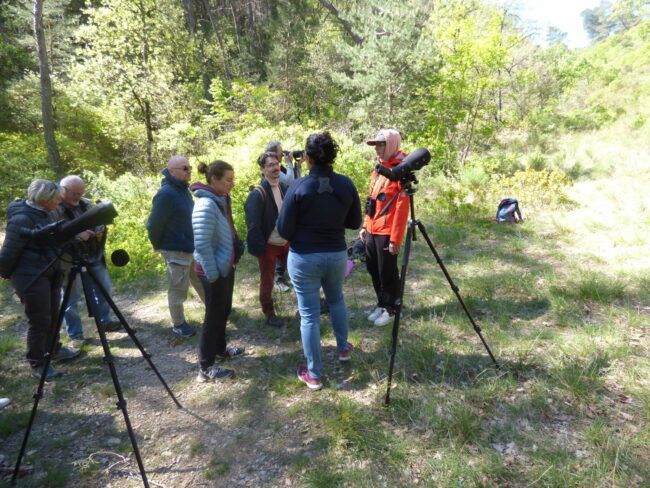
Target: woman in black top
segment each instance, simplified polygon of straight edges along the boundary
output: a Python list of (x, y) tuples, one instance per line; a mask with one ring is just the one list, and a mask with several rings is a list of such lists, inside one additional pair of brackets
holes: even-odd
[(320, 288), (323, 288), (336, 338), (340, 361), (349, 361), (352, 346), (348, 341), (348, 321), (342, 286), (347, 260), (345, 229), (357, 229), (361, 224), (361, 212), (359, 195), (352, 181), (347, 177), (334, 172), (333, 165), (339, 148), (328, 132), (311, 134), (306, 143), (306, 152), (309, 175), (295, 181), (290, 187), (285, 197), (277, 225), (280, 235), (290, 241), (288, 269), (297, 296), (301, 320), (301, 336), (307, 364), (298, 368), (297, 375), (310, 389), (317, 390), (322, 388), (320, 346)]

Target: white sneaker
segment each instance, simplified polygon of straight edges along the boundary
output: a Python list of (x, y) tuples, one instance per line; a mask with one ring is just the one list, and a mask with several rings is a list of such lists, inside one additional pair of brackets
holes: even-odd
[(394, 318), (394, 314), (390, 314), (386, 309), (382, 309), (382, 313), (378, 316), (374, 322), (375, 327), (376, 326), (382, 326), (387, 324), (393, 320)]
[(374, 322), (382, 313), (385, 309), (381, 307), (376, 307), (367, 317), (370, 322)]

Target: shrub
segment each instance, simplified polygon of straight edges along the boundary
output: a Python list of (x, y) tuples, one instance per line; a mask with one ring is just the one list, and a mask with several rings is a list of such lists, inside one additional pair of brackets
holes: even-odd
[(557, 169), (552, 171), (546, 170), (538, 171), (531, 169), (524, 171), (517, 171), (514, 175), (505, 177), (500, 175), (494, 175), (490, 183), (490, 192), (492, 200), (498, 201), (502, 198), (509, 197), (513, 197), (531, 204), (542, 204), (546, 205), (567, 203), (569, 201), (564, 190), (567, 184), (567, 178), (565, 174)]
[(112, 202), (119, 214), (108, 230), (107, 249), (107, 256), (115, 249), (122, 248), (129, 252), (131, 259), (127, 266), (111, 270), (111, 276), (116, 281), (130, 281), (138, 278), (164, 274), (164, 264), (162, 259), (157, 258), (148, 239), (145, 224), (150, 211), (152, 198), (158, 189), (160, 178), (151, 176), (143, 177), (127, 173), (115, 179), (110, 179), (102, 172), (96, 173), (84, 172), (83, 177), (86, 183), (87, 196), (93, 200), (98, 199)]

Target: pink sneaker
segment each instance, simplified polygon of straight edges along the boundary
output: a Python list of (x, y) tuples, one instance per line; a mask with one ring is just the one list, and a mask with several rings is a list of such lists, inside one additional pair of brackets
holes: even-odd
[(344, 362), (349, 361), (351, 358), (351, 352), (352, 352), (354, 348), (352, 344), (348, 342), (344, 351), (339, 351), (338, 353), (338, 357), (339, 361)]
[(320, 390), (323, 386), (322, 381), (318, 378), (313, 378), (310, 374), (306, 365), (300, 365), (297, 370), (297, 377), (307, 385), (307, 387), (313, 390)]

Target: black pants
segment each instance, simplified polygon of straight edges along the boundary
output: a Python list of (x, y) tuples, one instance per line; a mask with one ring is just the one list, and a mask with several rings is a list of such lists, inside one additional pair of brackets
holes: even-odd
[(366, 264), (368, 272), (371, 276), (377, 299), (377, 304), (379, 307), (386, 308), (390, 313), (394, 313), (396, 308), (395, 303), (399, 296), (399, 274), (397, 264), (398, 256), (390, 254), (388, 250), (390, 236), (386, 235), (375, 235), (367, 233), (365, 247), (366, 251)]
[(12, 284), (24, 307), (28, 322), (26, 357), (32, 368), (40, 367), (44, 362), (44, 357), (51, 343), (52, 337), (56, 333), (57, 341), (54, 352), (55, 354), (62, 344), (58, 340), (58, 330), (56, 326), (60, 305), (61, 295), (61, 273), (57, 272), (52, 275), (40, 277), (29, 289), (24, 289), (35, 276), (15, 274), (11, 278)]
[(226, 349), (226, 323), (232, 308), (232, 299), (234, 284), (234, 270), (232, 270), (227, 277), (218, 279), (211, 283), (204, 277), (200, 277), (205, 293), (205, 315), (199, 343), (199, 365), (203, 370), (214, 364), (216, 354), (224, 354)]

